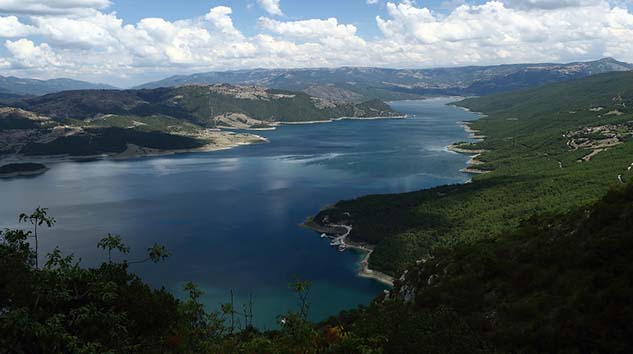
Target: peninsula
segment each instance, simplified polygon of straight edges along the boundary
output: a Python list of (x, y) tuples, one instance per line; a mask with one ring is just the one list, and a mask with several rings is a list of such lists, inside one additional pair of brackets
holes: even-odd
[(0, 154), (10, 154), (22, 156), (49, 156), (92, 157), (107, 156), (122, 158), (196, 151), (210, 151), (229, 148), (247, 144), (267, 142), (265, 138), (243, 130), (271, 130), (280, 124), (325, 122), (347, 118), (365, 119), (402, 117), (382, 101), (375, 99), (360, 103), (346, 102), (314, 97), (302, 92), (269, 89), (251, 86), (215, 85), (199, 85), (195, 84), (169, 88), (134, 90), (85, 90), (67, 91), (10, 101), (10, 105), (0, 106)]
[(0, 178), (10, 178), (24, 176), (32, 176), (42, 174), (46, 172), (48, 168), (45, 165), (37, 163), (11, 163), (4, 165), (0, 166)]

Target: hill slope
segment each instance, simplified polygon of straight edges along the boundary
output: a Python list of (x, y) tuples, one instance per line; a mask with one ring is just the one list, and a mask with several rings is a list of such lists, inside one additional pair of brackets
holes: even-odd
[(107, 89), (116, 89), (112, 86), (103, 84), (97, 84), (75, 80), (62, 78), (58, 79), (44, 80), (0, 76), (0, 94), (6, 96), (16, 95), (33, 96), (42, 95), (50, 93), (71, 90), (84, 90)]
[[(411, 267), (385, 299), (364, 310), (342, 316), (346, 328), (362, 337), (380, 334), (388, 338), (384, 350), (389, 353), (449, 352), (461, 343), (468, 343), (460, 352), (519, 353), (626, 353), (632, 345), (633, 327), (629, 319), (633, 314), (633, 284), (631, 280), (633, 250), (633, 184), (612, 190), (595, 204), (574, 208), (570, 212), (539, 215), (526, 221), (518, 228), (471, 243), (461, 243), (449, 248), (440, 248), (432, 252), (427, 260)], [(443, 320), (445, 323), (428, 324), (434, 320)]]
[(376, 100), (359, 103), (347, 103), (316, 98), (302, 92), (271, 90), (255, 87), (186, 85), (180, 87), (149, 90), (91, 90), (67, 91), (18, 100), (13, 103), (13, 107), (0, 108), (0, 153), (16, 153), (28, 155), (96, 155), (104, 153), (149, 154), (169, 150), (212, 149), (231, 147), (246, 143), (262, 142), (266, 139), (251, 134), (223, 132), (218, 128), (259, 129), (271, 129), (277, 124), (284, 122), (298, 122), (321, 121), (346, 117), (391, 117), (397, 114), (384, 102)]
[(24, 100), (16, 105), (22, 108), (58, 119), (69, 118), (83, 120), (106, 114), (146, 116), (160, 114), (205, 125), (215, 126), (215, 120), (227, 115), (240, 114), (252, 119), (269, 122), (294, 122), (324, 120), (345, 117), (370, 117), (395, 115), (388, 105), (376, 100), (358, 104), (338, 102), (315, 98), (301, 92), (274, 90), (267, 90), (262, 88), (225, 85), (188, 85), (172, 88), (164, 88), (149, 90), (131, 90), (67, 91)]
[(474, 176), (474, 183), (464, 185), (446, 186), (410, 193), (395, 195), (369, 196), (355, 200), (338, 202), (333, 208), (324, 210), (314, 219), (321, 224), (353, 224), (352, 239), (377, 245), (369, 263), (372, 267), (395, 275), (400, 274), (406, 267), (427, 256), (434, 247), (449, 245), (466, 240), (474, 240), (501, 233), (536, 213), (560, 211), (594, 201), (606, 191), (610, 185), (622, 183), (632, 179), (633, 147), (633, 72), (604, 74), (515, 93), (465, 100), (459, 104), (488, 115), (471, 124), (477, 133), (486, 136), (486, 140), (473, 144), (459, 144), (460, 151), (472, 151), (472, 156), (486, 151), (478, 157), (475, 172), (493, 172)]
[(185, 76), (176, 76), (142, 85), (136, 88), (152, 88), (177, 86), (185, 84), (206, 84), (227, 83), (241, 85), (254, 85), (280, 89), (300, 90), (322, 98), (357, 101), (379, 98), (385, 100), (408, 99), (428, 95), (482, 95), (500, 92), (505, 92), (607, 72), (633, 70), (633, 65), (617, 61), (611, 58), (606, 58), (598, 61), (566, 64), (526, 64), (491, 66), (426, 69), (392, 69), (347, 67), (332, 69), (263, 69), (202, 73)]

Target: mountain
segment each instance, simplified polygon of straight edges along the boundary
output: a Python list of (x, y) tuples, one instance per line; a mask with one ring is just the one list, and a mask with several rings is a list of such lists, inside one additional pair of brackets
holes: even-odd
[(225, 132), (219, 129), (272, 129), (280, 123), (323, 121), (348, 117), (364, 118), (377, 117), (392, 117), (398, 115), (386, 104), (378, 99), (360, 103), (340, 102), (313, 97), (305, 93), (261, 88), (226, 85), (186, 85), (173, 88), (134, 90), (87, 90), (65, 91), (37, 97), (28, 97), (13, 101), (10, 106), (0, 108), (0, 153), (31, 155), (96, 155), (106, 153), (122, 153), (130, 149), (130, 143), (136, 154), (140, 152), (153, 153), (158, 152), (142, 149), (166, 150), (213, 149), (239, 145), (244, 143), (261, 142), (266, 140), (253, 134)]
[(402, 194), (369, 196), (341, 202), (320, 212), (313, 220), (325, 226), (345, 224), (354, 227), (349, 237), (354, 241), (376, 245), (369, 262), (371, 268), (398, 276), (408, 267), (423, 259), (435, 248), (476, 240), (501, 233), (516, 227), (533, 214), (563, 211), (592, 202), (604, 194), (610, 186), (633, 180), (633, 103), (633, 72), (613, 72), (549, 85), (529, 90), (470, 99), (460, 102), (461, 106), (487, 115), (469, 125), (483, 140), (473, 143), (457, 143), (453, 150), (476, 156), (471, 167), (465, 171), (473, 173), (473, 183), (442, 187)]
[(71, 90), (83, 90), (106, 89), (115, 89), (115, 87), (104, 84), (97, 84), (81, 81), (63, 78), (47, 80), (42, 80), (21, 78), (0, 76), (0, 98), (7, 96), (36, 96), (56, 92)]
[(624, 71), (633, 70), (633, 64), (624, 63), (611, 58), (606, 58), (597, 61), (562, 64), (526, 64), (426, 69), (394, 69), (347, 67), (331, 69), (260, 69), (202, 73), (185, 76), (175, 76), (159, 81), (144, 84), (136, 88), (147, 88), (170, 87), (188, 84), (209, 84), (226, 83), (240, 85), (254, 85), (272, 88), (304, 91), (314, 96), (331, 99), (358, 101), (373, 99), (391, 100), (415, 98), (432, 95), (481, 95), (518, 90), (566, 80), (614, 71)]

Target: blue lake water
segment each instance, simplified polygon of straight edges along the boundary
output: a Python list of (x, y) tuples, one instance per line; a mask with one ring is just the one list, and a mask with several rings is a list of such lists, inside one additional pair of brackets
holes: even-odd
[(408, 119), (370, 120), (347, 120), (324, 124), (282, 126), (274, 131), (260, 132), (272, 142), (223, 151), (137, 159), (124, 161), (64, 162), (51, 163), (48, 173), (37, 177), (0, 180), (0, 227), (15, 227), (18, 214), (32, 210), (39, 205), (47, 207), (59, 223), (42, 234), (40, 245), (44, 253), (58, 245), (66, 252), (81, 257), (83, 265), (94, 265), (104, 260), (104, 253), (96, 249), (96, 242), (107, 233), (121, 234), (133, 251), (127, 258), (142, 258), (145, 249), (155, 243), (164, 244), (172, 254), (166, 263), (137, 265), (132, 269), (154, 286), (164, 286), (178, 294), (182, 285), (189, 280), (197, 283), (205, 293), (204, 301), (211, 310), (228, 300), (230, 289), (234, 291), (237, 303), (245, 302), (253, 294), (255, 322), (260, 328), (274, 328), (276, 316), (296, 307), (296, 299), (288, 287), (294, 276), (311, 281), (311, 319), (320, 320), (343, 310), (367, 303), (385, 288), (380, 283), (355, 276), (361, 255), (351, 252), (339, 252), (313, 232), (298, 225), (324, 206), (340, 200), (369, 194), (411, 191), (443, 184), (463, 183), (470, 177), (460, 171), (469, 157), (446, 151), (445, 146), (468, 137), (457, 122), (478, 118), (475, 114), (446, 105), (451, 99), (424, 100), (392, 102), (393, 109), (413, 115)]

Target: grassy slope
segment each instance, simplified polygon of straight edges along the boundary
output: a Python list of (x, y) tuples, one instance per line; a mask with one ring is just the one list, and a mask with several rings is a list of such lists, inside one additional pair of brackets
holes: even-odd
[[(617, 176), (621, 173), (625, 180), (633, 177), (627, 168), (633, 161), (633, 144), (625, 143), (598, 155), (591, 162), (579, 163), (575, 161), (587, 151), (569, 151), (562, 133), (582, 127), (632, 121), (633, 93), (633, 73), (610, 73), (522, 92), (465, 100), (460, 105), (489, 114), (473, 125), (488, 139), (472, 147), (492, 150), (482, 156), (486, 168), (495, 168), (495, 173), (477, 176), (473, 184), (441, 187), (417, 192), (395, 195), (367, 196), (356, 200), (339, 202), (333, 209), (323, 211), (316, 218), (318, 222), (328, 215), (331, 220), (347, 219), (343, 213), (350, 212), (354, 229), (351, 235), (353, 239), (375, 243), (377, 247), (370, 261), (372, 267), (396, 275), (415, 261), (424, 258), (432, 248), (465, 240), (474, 240), (500, 233), (519, 224), (523, 220), (537, 213), (565, 210), (594, 201), (612, 185), (618, 183)], [(615, 107), (622, 111), (623, 115), (603, 115)], [(589, 111), (596, 106), (606, 107), (602, 112)]]

